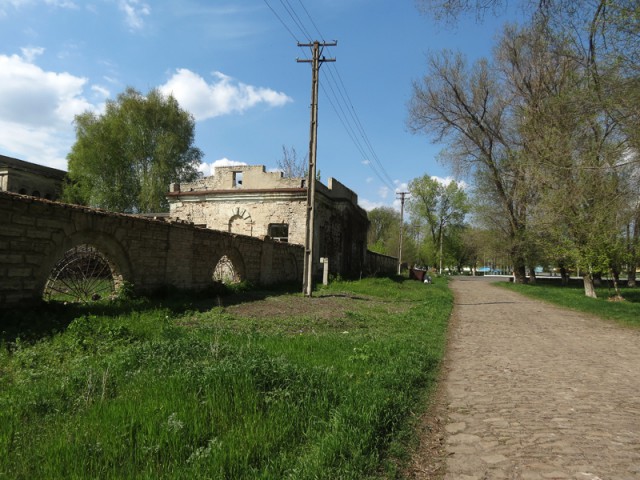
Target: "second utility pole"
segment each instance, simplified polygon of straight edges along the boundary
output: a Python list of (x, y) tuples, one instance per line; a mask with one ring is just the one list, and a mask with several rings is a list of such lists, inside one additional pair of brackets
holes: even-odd
[(303, 291), (306, 296), (311, 297), (313, 289), (313, 278), (314, 274), (313, 261), (314, 254), (315, 206), (316, 161), (317, 147), (318, 90), (318, 81), (320, 65), (324, 62), (334, 62), (336, 59), (328, 59), (323, 56), (321, 58), (322, 48), (329, 46), (336, 46), (338, 42), (328, 43), (321, 43), (316, 41), (311, 44), (304, 44), (298, 43), (298, 47), (312, 47), (312, 60), (296, 60), (300, 63), (312, 63), (311, 121), (310, 128), (309, 161), (307, 187), (307, 211), (305, 241), (304, 274), (303, 283)]
[(410, 192), (397, 192), (396, 195), (400, 195), (401, 205), (401, 216), (399, 242), (399, 246), (398, 265), (397, 274), (399, 275), (401, 274), (402, 258), (403, 234), (404, 226), (404, 221), (403, 219), (404, 215), (404, 211), (405, 197)]

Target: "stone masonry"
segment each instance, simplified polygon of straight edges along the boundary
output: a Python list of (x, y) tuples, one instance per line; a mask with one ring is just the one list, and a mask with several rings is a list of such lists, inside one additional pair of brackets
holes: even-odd
[(18, 304), (41, 298), (46, 281), (55, 265), (67, 251), (79, 245), (91, 245), (100, 251), (109, 261), (115, 278), (130, 282), (138, 291), (150, 291), (167, 285), (187, 289), (203, 289), (213, 284), (213, 272), (219, 260), (225, 256), (232, 262), (241, 279), (262, 284), (300, 280), (302, 276), (303, 248), (297, 245), (207, 229), (188, 224), (107, 212), (99, 210), (59, 203), (0, 191), (0, 306)]
[[(284, 178), (281, 172), (266, 172), (264, 166), (217, 167), (215, 175), (189, 183), (171, 185), (168, 196), (171, 217), (223, 231), (257, 237), (268, 236), (292, 243), (301, 245), (305, 244), (307, 189), (303, 178)], [(368, 223), (366, 212), (358, 205), (357, 194), (333, 178), (329, 178), (327, 185), (317, 182), (316, 195), (315, 266), (318, 274), (320, 266), (319, 257), (328, 257), (330, 273), (354, 277), (367, 272), (366, 238)], [(379, 264), (386, 263), (381, 258)]]

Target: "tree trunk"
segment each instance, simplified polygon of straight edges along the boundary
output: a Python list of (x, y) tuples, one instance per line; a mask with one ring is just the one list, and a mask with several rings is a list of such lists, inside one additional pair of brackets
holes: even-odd
[(567, 269), (563, 266), (560, 267), (561, 280), (561, 284), (564, 286), (568, 285), (570, 276), (569, 275), (569, 271), (568, 273)]
[(514, 260), (513, 276), (514, 274), (514, 283), (521, 284), (525, 284), (526, 282), (526, 269), (524, 263), (519, 264), (518, 266)]
[(591, 273), (583, 273), (583, 280), (584, 286), (585, 296), (592, 298), (598, 298), (596, 293), (594, 283), (594, 279)]
[(636, 265), (632, 262), (629, 266), (627, 273), (627, 286), (630, 287), (636, 287)]
[(611, 273), (612, 275), (615, 294), (616, 298), (620, 299), (623, 297), (620, 295), (619, 284), (618, 286), (619, 276), (619, 272), (613, 269), (611, 269)]
[(600, 287), (602, 284), (602, 273), (598, 273), (590, 275), (591, 276), (594, 287)]
[(530, 267), (529, 270), (529, 283), (532, 284), (536, 284), (536, 278), (535, 267)]

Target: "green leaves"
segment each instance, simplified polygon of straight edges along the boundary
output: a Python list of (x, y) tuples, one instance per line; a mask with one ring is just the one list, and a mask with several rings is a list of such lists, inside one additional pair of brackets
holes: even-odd
[(191, 181), (197, 177), (202, 152), (193, 146), (195, 122), (191, 114), (183, 110), (172, 96), (165, 97), (157, 90), (152, 90), (145, 96), (132, 88), (128, 88), (114, 100), (107, 101), (105, 112), (102, 116), (89, 111), (75, 117), (77, 140), (68, 156), (70, 182), (64, 188), (63, 197), (68, 201), (125, 213), (147, 213), (165, 211), (169, 208), (165, 196), (169, 183)]

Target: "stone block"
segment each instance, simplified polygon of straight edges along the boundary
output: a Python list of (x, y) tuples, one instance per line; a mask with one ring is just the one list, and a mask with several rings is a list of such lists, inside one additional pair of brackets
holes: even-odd
[(21, 253), (4, 252), (0, 252), (0, 264), (20, 264), (24, 262), (24, 257)]
[(33, 273), (32, 268), (26, 266), (22, 267), (11, 267), (7, 269), (7, 277), (12, 278), (18, 277), (20, 278), (31, 277)]

